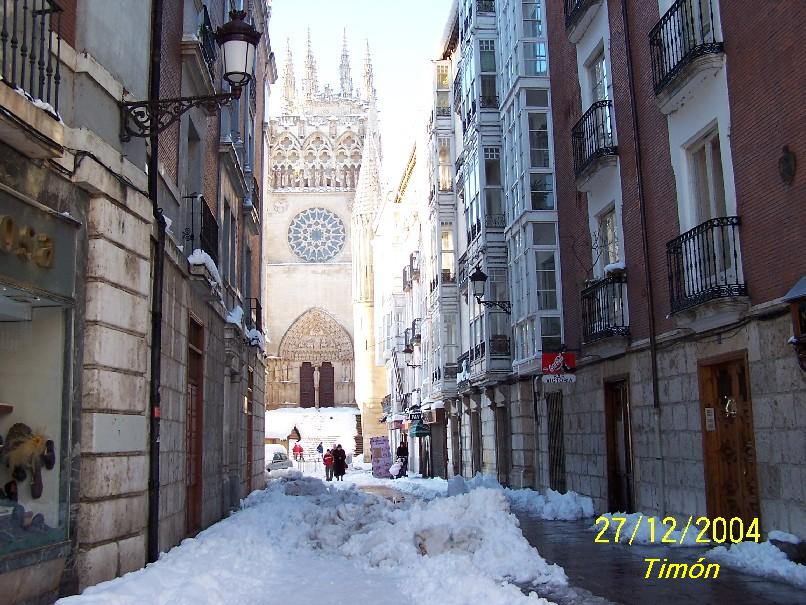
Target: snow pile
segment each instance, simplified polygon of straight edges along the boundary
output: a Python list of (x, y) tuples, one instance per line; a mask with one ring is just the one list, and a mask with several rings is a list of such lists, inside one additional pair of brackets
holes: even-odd
[(233, 324), (241, 328), (243, 321), (243, 317), (244, 313), (243, 309), (239, 304), (230, 310), (226, 318), (226, 323)]
[(423, 478), (418, 474), (410, 474), (397, 480), (376, 478), (369, 472), (359, 471), (354, 462), (353, 467), (358, 471), (344, 476), (347, 483), (358, 487), (379, 485), (395, 489), (401, 492), (426, 500), (430, 500), (445, 495), (448, 482), (440, 478)]
[[(563, 494), (554, 490), (548, 489), (545, 495), (531, 489), (512, 489), (502, 487), (493, 476), (477, 473), (472, 480), (464, 482), (469, 490), (483, 488), (503, 490), (513, 509), (523, 511), (547, 520), (560, 520), (569, 521), (594, 516), (593, 499), (573, 491)], [(458, 489), (458, 481), (455, 482), (454, 490)]]
[(265, 352), (266, 344), (266, 340), (262, 332), (254, 328), (247, 331), (246, 336), (252, 346), (257, 346), (261, 352)]
[(350, 489), (339, 489), (294, 471), (285, 471), (272, 480), (265, 491), (254, 492), (243, 501), (241, 510), (162, 555), (158, 562), (121, 578), (86, 589), (83, 595), (59, 600), (60, 605), (131, 605), (149, 603), (161, 605), (208, 605), (224, 603), (273, 603), (366, 602), (407, 605), (429, 602), (451, 605), (482, 603), (486, 605), (548, 605), (548, 601), (533, 594), (525, 596), (517, 586), (567, 587), (566, 575), (560, 567), (548, 564), (525, 540), (501, 490), (478, 489), (458, 497), (394, 504), (385, 499)]
[[(802, 588), (806, 589), (806, 566), (790, 561), (784, 552), (768, 541), (758, 543), (749, 541), (731, 545), (730, 547), (719, 546), (705, 553), (707, 557), (727, 566), (749, 574), (789, 583)], [(790, 534), (778, 531), (769, 532), (768, 538), (788, 542), (797, 543), (800, 539)]]
[[(639, 512), (630, 514), (618, 512), (614, 513), (604, 513), (599, 518), (604, 517), (609, 520), (606, 535), (613, 539), (617, 530), (619, 531), (619, 543), (628, 545), (632, 536), (632, 544), (658, 545), (663, 539), (663, 545), (671, 547), (685, 547), (702, 546), (707, 543), (704, 535), (696, 542), (701, 530), (693, 524), (685, 531), (686, 524), (684, 519), (682, 525), (678, 520), (675, 531), (670, 531), (671, 523), (664, 524), (663, 519)], [(590, 529), (599, 533), (604, 527), (604, 522), (598, 522)], [(621, 518), (626, 518), (625, 523), (621, 524)], [(619, 518), (614, 522), (613, 517)], [(681, 544), (681, 537), (685, 534)], [(637, 523), (639, 529), (635, 529)]]
[(215, 263), (207, 253), (199, 249), (195, 249), (188, 259), (189, 264), (200, 266), (202, 265), (206, 267), (208, 271), (219, 286), (223, 285), (222, 279)]

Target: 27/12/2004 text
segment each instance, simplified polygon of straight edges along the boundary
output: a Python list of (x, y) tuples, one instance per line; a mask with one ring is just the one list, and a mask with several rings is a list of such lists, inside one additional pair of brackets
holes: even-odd
[[(689, 534), (697, 536), (688, 544), (737, 543), (745, 541), (760, 542), (759, 521), (756, 517), (746, 527), (743, 519), (735, 517), (728, 520), (722, 517), (711, 519), (704, 516), (699, 517), (689, 516), (685, 524), (678, 533), (678, 520), (671, 516), (664, 517), (659, 523), (656, 517), (639, 515), (634, 525), (625, 527), (631, 519), (625, 516), (612, 515), (598, 517), (595, 522), (595, 526), (602, 526), (594, 541), (598, 543), (626, 543), (631, 546), (638, 535), (638, 544), (673, 544), (682, 545), (686, 543), (686, 538)], [(642, 524), (646, 525), (646, 532), (639, 533)], [(612, 539), (608, 534), (609, 530), (614, 532)]]

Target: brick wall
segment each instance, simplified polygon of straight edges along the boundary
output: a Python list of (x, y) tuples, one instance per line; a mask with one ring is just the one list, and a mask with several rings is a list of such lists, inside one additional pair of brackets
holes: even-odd
[[(166, 0), (163, 10), (162, 37), (160, 65), (160, 98), (173, 98), (181, 95), (182, 68), (181, 47), (181, 42), (183, 30), (183, 0)], [(179, 143), (179, 123), (162, 132), (159, 139), (159, 155), (160, 163), (165, 167), (168, 177), (175, 183), (178, 177)]]
[[(732, 125), (730, 138), (734, 164), (737, 207), (742, 220), (741, 243), (745, 276), (752, 302), (756, 304), (782, 296), (806, 271), (803, 249), (806, 242), (806, 124), (803, 113), (806, 102), (806, 48), (802, 41), (802, 33), (806, 27), (806, 3), (783, 0), (771, 0), (764, 3), (764, 11), (760, 18), (748, 19), (747, 15), (757, 11), (758, 4), (749, 0), (733, 0), (720, 2)], [(779, 175), (778, 161), (784, 144), (796, 153), (800, 165), (793, 186), (784, 185)]]
[[(63, 10), (57, 20), (60, 19), (59, 25), (60, 29), (60, 33), (63, 40), (72, 47), (75, 48), (76, 32), (76, 0), (60, 0), (60, 4)], [(54, 30), (57, 21), (54, 21)]]

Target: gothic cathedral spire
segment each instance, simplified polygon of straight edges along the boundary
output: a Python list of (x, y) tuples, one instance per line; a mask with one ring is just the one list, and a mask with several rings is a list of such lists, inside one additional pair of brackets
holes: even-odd
[(288, 115), (294, 113), (296, 105), (296, 83), (294, 74), (293, 59), (291, 47), (289, 38), (287, 40), (287, 49), (286, 58), (283, 75), (283, 80), (284, 84), (283, 88), (284, 110)]
[(351, 76), (350, 58), (347, 41), (346, 28), (344, 32), (340, 69), (340, 83), (341, 95), (344, 97), (352, 97), (353, 91), (353, 84)]
[(313, 53), (311, 39), (310, 28), (308, 29), (307, 50), (307, 55), (305, 65), (305, 76), (302, 82), (303, 95), (306, 101), (312, 100), (318, 91), (318, 80), (316, 62)]
[(364, 86), (366, 98), (369, 101), (375, 100), (376, 92), (374, 86), (374, 76), (369, 44), (368, 39), (366, 42), (366, 51), (364, 69)]

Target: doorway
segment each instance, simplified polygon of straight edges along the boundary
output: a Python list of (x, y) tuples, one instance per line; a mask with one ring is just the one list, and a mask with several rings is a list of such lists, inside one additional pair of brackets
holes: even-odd
[(509, 486), (511, 435), (511, 430), (508, 406), (503, 405), (494, 408), (495, 417), (496, 439), (497, 475), (498, 482), (505, 487)]
[(248, 368), (247, 394), (244, 403), (244, 412), (246, 416), (246, 475), (245, 479), (246, 489), (245, 496), (252, 492), (253, 465), (254, 448), (253, 439), (253, 414), (252, 409), (254, 386), (254, 372), (252, 368)]
[(563, 401), (562, 392), (552, 392), (546, 394), (548, 429), (548, 437), (549, 485), (551, 489), (561, 492), (566, 492), (565, 456), (564, 452)]
[(320, 367), (319, 400), (319, 407), (334, 407), (335, 401), (334, 366), (329, 362), (323, 362)]
[(630, 513), (634, 512), (632, 443), (631, 434), (629, 387), (627, 380), (605, 383), (605, 410), (608, 488), (608, 511)]
[(203, 352), (204, 338), (202, 325), (191, 319), (189, 323), (186, 428), (186, 531), (191, 537), (201, 531), (203, 482), (202, 469), (203, 411)]
[(483, 472), (482, 465), (482, 439), (480, 415), (479, 410), (470, 410), (471, 448), (471, 464), (472, 476), (479, 472)]
[(301, 408), (310, 408), (315, 407), (314, 367), (310, 362), (303, 362), (300, 367), (300, 399), (299, 403)]
[(752, 409), (746, 355), (699, 367), (701, 411), (707, 508), (709, 517), (740, 518), (747, 524), (760, 517), (760, 512)]

